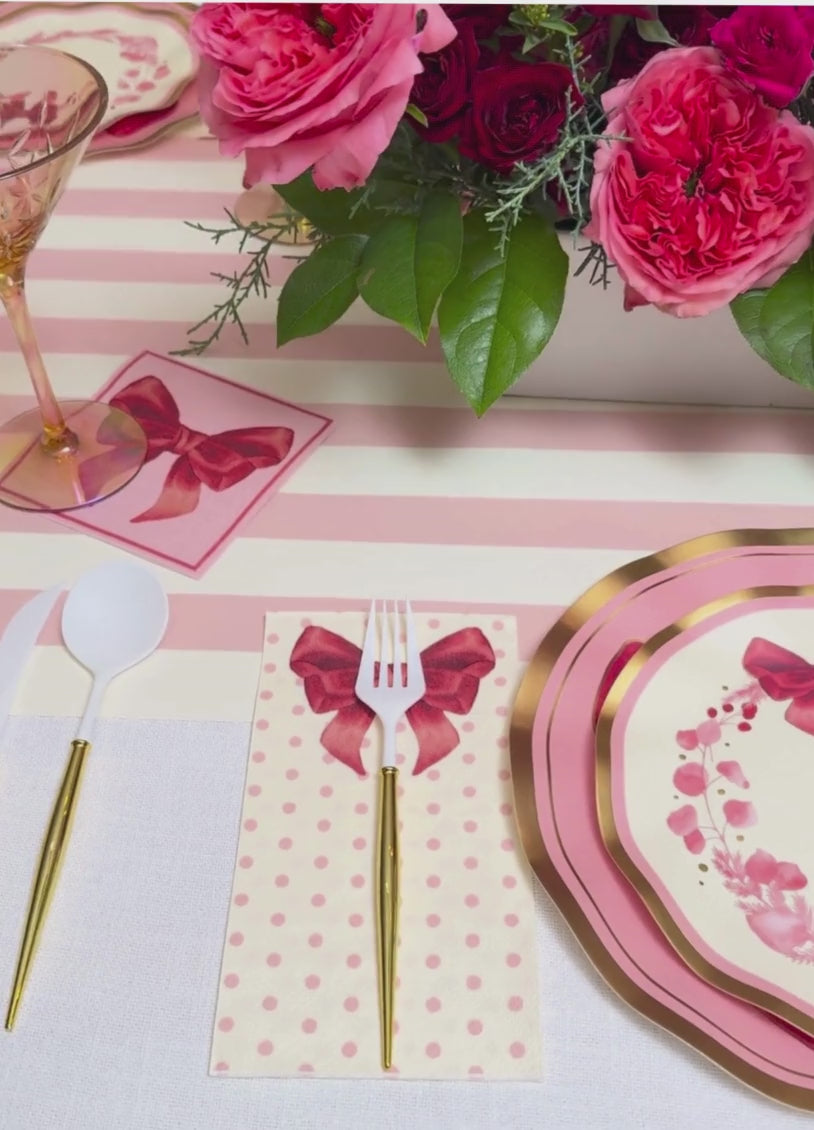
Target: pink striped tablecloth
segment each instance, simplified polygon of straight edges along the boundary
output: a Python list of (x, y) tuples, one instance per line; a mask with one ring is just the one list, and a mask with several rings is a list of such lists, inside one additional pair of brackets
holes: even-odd
[[(522, 652), (528, 656), (557, 613), (600, 575), (641, 553), (717, 528), (809, 525), (814, 497), (814, 418), (803, 412), (701, 410), (510, 399), (477, 421), (443, 372), (437, 342), (425, 349), (357, 304), (336, 328), (275, 350), (274, 301), (248, 303), (249, 348), (230, 330), (201, 361), (214, 371), (324, 411), (337, 421), (329, 440), (293, 477), (200, 582), (165, 573), (173, 613), (165, 650), (248, 652), (258, 648), (262, 614), (272, 608), (356, 606), (383, 585), (447, 609), (475, 605), (518, 614)], [(172, 351), (184, 346), (186, 330), (223, 295), (209, 273), (238, 266), (234, 247), (217, 247), (183, 221), (218, 223), (239, 192), (240, 164), (219, 159), (213, 141), (188, 138), (171, 140), (139, 154), (88, 161), (78, 169), (30, 264), (30, 301), (55, 386), (61, 396), (92, 394), (128, 356), (144, 348)], [(32, 588), (70, 578), (71, 572), (118, 552), (36, 517), (1, 509), (0, 525), (0, 616)], [(27, 379), (6, 321), (0, 328), (4, 380), (0, 412), (7, 417), (27, 402)], [(240, 692), (236, 685), (219, 688), (206, 716), (237, 716), (249, 701)], [(272, 260), (272, 285), (279, 289), (293, 265), (282, 253)], [(613, 356), (609, 354), (607, 379), (613, 392)], [(55, 623), (42, 643), (57, 644)]]
[[(93, 768), (85, 785), (80, 818), (19, 1030), (0, 1047), (0, 1124), (11, 1130), (262, 1130), (270, 1126), (307, 1130), (491, 1130), (507, 1120), (518, 1130), (548, 1124), (560, 1130), (615, 1129), (633, 1124), (679, 1130), (698, 1109), (709, 1123), (759, 1130), (803, 1126), (803, 1117), (760, 1101), (618, 1003), (588, 966), (553, 908), (542, 897), (538, 903), (545, 1078), (542, 1085), (225, 1080), (207, 1078), (206, 1067), (266, 611), (361, 607), (373, 593), (405, 593), (419, 606), (514, 613), (526, 658), (559, 611), (608, 570), (669, 543), (720, 528), (809, 525), (814, 511), (814, 417), (804, 412), (697, 410), (508, 399), (478, 422), (456, 394), (432, 345), (426, 351), (358, 306), (334, 330), (275, 351), (272, 303), (251, 302), (249, 349), (231, 332), (201, 362), (213, 371), (322, 410), (337, 420), (330, 437), (200, 580), (160, 570), (171, 600), (171, 627), (158, 654), (110, 687)], [(93, 394), (132, 353), (183, 347), (186, 329), (223, 295), (208, 273), (237, 266), (234, 249), (215, 247), (183, 220), (216, 222), (239, 192), (240, 165), (218, 160), (212, 142), (184, 139), (134, 155), (88, 162), (79, 169), (31, 262), (29, 295), (54, 384), (62, 397)], [(55, 617), (28, 667), (0, 763), (0, 972), (8, 983), (34, 857), (73, 725), (88, 689), (87, 677), (62, 649)], [(40, 517), (0, 508), (0, 624), (23, 598), (121, 552)], [(31, 400), (23, 367), (5, 320), (0, 323), (3, 380), (0, 413), (8, 417)], [(273, 286), (280, 287), (292, 265), (281, 255), (273, 259)], [(613, 390), (613, 352), (609, 342), (606, 380)]]

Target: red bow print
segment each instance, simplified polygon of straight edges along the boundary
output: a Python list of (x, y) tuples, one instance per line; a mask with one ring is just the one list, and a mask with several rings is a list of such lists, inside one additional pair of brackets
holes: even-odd
[[(161, 380), (149, 375), (129, 384), (111, 399), (110, 404), (130, 414), (143, 427), (148, 443), (145, 463), (167, 452), (177, 456), (168, 473), (158, 500), (151, 508), (130, 520), (136, 522), (170, 518), (190, 513), (197, 507), (202, 484), (215, 492), (224, 491), (242, 481), (256, 470), (276, 465), (285, 459), (291, 449), (294, 433), (290, 428), (263, 426), (241, 428), (210, 435), (190, 429), (182, 423), (176, 401)], [(105, 443), (104, 424), (97, 438)]]
[(799, 656), (788, 650), (761, 638), (755, 638), (749, 643), (743, 659), (743, 665), (746, 671), (756, 679), (764, 692), (775, 701), (792, 700), (785, 713), (785, 718), (791, 725), (814, 736), (814, 667)]
[[(459, 743), (458, 732), (444, 713), (468, 714), (475, 702), (480, 680), (494, 668), (495, 658), (491, 645), (479, 628), (462, 629), (430, 645), (420, 654), (427, 687), (424, 697), (408, 711), (406, 717), (418, 740), (419, 752), (412, 774), (417, 775), (449, 754)], [(292, 650), (289, 667), (303, 679), (307, 701), (315, 713), (337, 712), (322, 732), (321, 742), (327, 751), (361, 776), (366, 774), (361, 758), (361, 743), (375, 716), (371, 710), (357, 699), (354, 690), (362, 653), (360, 648), (343, 637), (322, 627), (310, 626), (304, 630)]]

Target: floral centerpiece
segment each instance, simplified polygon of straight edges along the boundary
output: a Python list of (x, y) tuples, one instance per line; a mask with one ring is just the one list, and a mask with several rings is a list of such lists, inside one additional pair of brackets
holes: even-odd
[(228, 278), (226, 299), (193, 330), (191, 348), (201, 351), (232, 321), (246, 334), (239, 310), (245, 297), (268, 289), (267, 261), (273, 243), (298, 239), (311, 245), (279, 293), (277, 345), (329, 328), (357, 298), (426, 343), (436, 322), (448, 373), (481, 415), (540, 354), (556, 329), (570, 270), (587, 271), (595, 284), (619, 284), (620, 316), (650, 303), (668, 315), (695, 318), (727, 305), (751, 347), (782, 375), (814, 388), (814, 98), (811, 94), (814, 7), (711, 7), (230, 3), (203, 5), (192, 22), (192, 37), (201, 57), (201, 112), (225, 156), (245, 158), (245, 186), (270, 185), (278, 207), (255, 223), (232, 216), (213, 238), (237, 231), (248, 256), (244, 270)]

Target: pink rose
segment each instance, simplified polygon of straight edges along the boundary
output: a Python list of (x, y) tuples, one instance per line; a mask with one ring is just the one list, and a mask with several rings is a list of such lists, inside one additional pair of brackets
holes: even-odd
[(674, 48), (654, 56), (637, 77), (612, 88), (603, 96), (609, 139), (597, 147), (591, 194), (592, 218), (584, 233), (603, 247), (627, 285), (626, 306), (651, 303), (676, 316), (702, 316), (753, 287), (772, 285), (809, 247), (814, 231), (814, 129), (769, 106), (736, 78), (713, 47)]
[(261, 181), (286, 184), (311, 167), (317, 188), (351, 188), (364, 182), (391, 139), (408, 102), (414, 77), (423, 70), (418, 52), (437, 52), (455, 37), (455, 28), (438, 5), (388, 4), (227, 4), (203, 4), (192, 21), (192, 38), (201, 55), (200, 80), (202, 117), (220, 141), (221, 152), (229, 156), (246, 155), (246, 187)]
[(811, 54), (814, 47), (814, 31), (808, 21), (801, 18), (792, 6), (741, 6), (728, 18), (717, 23), (710, 34), (711, 41), (721, 52), (726, 63), (742, 81), (760, 94), (772, 105), (778, 107), (788, 106), (802, 91), (814, 72)]

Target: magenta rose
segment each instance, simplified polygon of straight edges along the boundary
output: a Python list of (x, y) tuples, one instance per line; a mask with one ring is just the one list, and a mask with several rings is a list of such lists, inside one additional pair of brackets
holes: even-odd
[(471, 107), (465, 121), (459, 145), (462, 154), (502, 174), (509, 173), (517, 163), (533, 161), (548, 151), (555, 145), (565, 121), (569, 97), (573, 106), (581, 100), (568, 67), (551, 62), (525, 63), (506, 57), (494, 65), (478, 70), (473, 77)]
[(727, 64), (742, 81), (760, 94), (772, 105), (778, 107), (788, 106), (802, 91), (814, 72), (811, 55), (814, 47), (814, 32), (809, 21), (802, 19), (793, 7), (745, 7), (738, 7), (730, 17), (717, 23), (711, 34), (712, 43), (720, 50)]
[(381, 152), (386, 148), (407, 105), (414, 78), (423, 68), (418, 54), (438, 51), (454, 38), (456, 30), (438, 5), (388, 4), (227, 4), (204, 4), (192, 20), (192, 38), (200, 53), (201, 114), (227, 156), (246, 155), (245, 186), (260, 182), (287, 183), (311, 167), (317, 188), (350, 188), (365, 182)]
[(814, 129), (768, 105), (735, 77), (714, 47), (675, 48), (655, 56), (637, 77), (621, 84), (604, 94), (608, 140), (597, 147), (591, 194), (592, 218), (584, 234), (602, 245), (626, 284), (626, 306), (650, 303), (675, 316), (702, 316), (754, 287), (771, 285), (809, 248), (814, 230)]
[(413, 121), (415, 128), (429, 141), (438, 142), (450, 139), (459, 131), (470, 97), (471, 80), (479, 60), (479, 50), (471, 20), (462, 20), (456, 23), (457, 37), (436, 54), (422, 56), (423, 71), (415, 80), (409, 100), (425, 114), (428, 124), (425, 128)]

